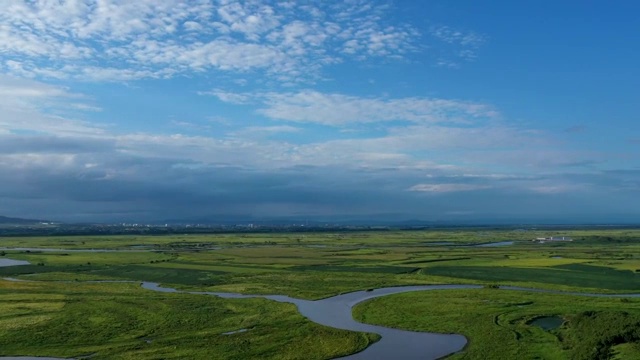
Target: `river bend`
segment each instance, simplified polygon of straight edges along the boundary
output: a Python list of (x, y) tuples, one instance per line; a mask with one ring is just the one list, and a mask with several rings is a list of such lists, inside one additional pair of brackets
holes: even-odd
[[(354, 320), (352, 316), (352, 308), (359, 303), (371, 299), (383, 296), (415, 291), (445, 290), (460, 289), (480, 289), (481, 285), (430, 285), (390, 287), (364, 291), (351, 292), (315, 301), (298, 299), (282, 295), (247, 295), (234, 293), (185, 291), (161, 286), (157, 283), (149, 282), (142, 282), (141, 286), (145, 289), (154, 291), (170, 293), (184, 293), (198, 295), (208, 295), (234, 299), (251, 298), (263, 298), (278, 302), (295, 304), (301, 314), (313, 322), (334, 328), (352, 331), (374, 333), (381, 335), (381, 339), (361, 352), (340, 358), (342, 360), (380, 360), (396, 358), (410, 360), (435, 360), (462, 350), (468, 341), (464, 336), (457, 334), (443, 334), (424, 332), (416, 332), (389, 328), (361, 323)], [(500, 286), (500, 289), (520, 291), (549, 293), (553, 294), (598, 297), (640, 297), (640, 294), (605, 294), (570, 292), (509, 286)], [(4, 266), (25, 265), (20, 261), (6, 259)], [(0, 357), (0, 359), (54, 359), (52, 358), (16, 357)], [(134, 281), (90, 281), (88, 282), (132, 282)], [(17, 281), (20, 279), (4, 278), (8, 280)]]

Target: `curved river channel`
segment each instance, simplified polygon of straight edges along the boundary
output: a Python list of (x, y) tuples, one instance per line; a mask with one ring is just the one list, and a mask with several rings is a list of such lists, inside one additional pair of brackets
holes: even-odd
[[(381, 339), (361, 352), (344, 357), (338, 359), (378, 360), (393, 359), (420, 360), (429, 360), (438, 359), (459, 351), (463, 349), (467, 342), (464, 336), (457, 334), (444, 334), (407, 331), (360, 323), (354, 320), (352, 316), (352, 308), (359, 303), (374, 298), (389, 295), (415, 291), (464, 289), (480, 289), (481, 285), (434, 285), (408, 286), (381, 288), (370, 291), (357, 291), (315, 301), (297, 299), (281, 295), (246, 295), (233, 293), (180, 291), (172, 288), (162, 287), (156, 283), (144, 282), (140, 285), (145, 289), (163, 292), (176, 292), (201, 295), (210, 295), (226, 298), (263, 298), (275, 301), (295, 304), (302, 315), (316, 323), (335, 328), (353, 331), (375, 333), (381, 335)], [(501, 286), (499, 289), (595, 297), (640, 297), (640, 294), (603, 294), (568, 292), (507, 286)]]
[[(315, 301), (303, 300), (280, 295), (246, 295), (230, 293), (208, 292), (183, 292), (190, 294), (211, 295), (227, 298), (264, 298), (275, 301), (295, 304), (301, 314), (313, 322), (334, 328), (362, 332), (376, 333), (381, 335), (381, 339), (361, 352), (340, 358), (341, 359), (400, 359), (415, 360), (437, 359), (461, 350), (467, 342), (464, 336), (456, 334), (443, 334), (407, 331), (360, 323), (354, 320), (352, 316), (352, 307), (366, 300), (382, 296), (412, 291), (455, 289), (473, 289), (482, 287), (474, 285), (428, 285), (424, 286), (408, 286), (383, 288), (370, 291), (357, 291)], [(160, 287), (158, 283), (143, 282), (141, 287), (151, 290), (165, 292), (182, 292), (172, 288)]]
[[(352, 308), (359, 303), (371, 299), (388, 295), (416, 291), (463, 289), (480, 289), (481, 285), (432, 285), (392, 287), (376, 289), (369, 291), (357, 291), (314, 301), (298, 299), (281, 295), (246, 295), (233, 293), (184, 291), (161, 286), (157, 283), (149, 282), (142, 282), (141, 287), (149, 290), (170, 293), (184, 293), (198, 295), (210, 295), (225, 298), (241, 299), (246, 298), (263, 298), (278, 302), (295, 304), (301, 314), (313, 322), (334, 328), (360, 332), (375, 333), (381, 335), (381, 339), (361, 352), (344, 357), (338, 359), (360, 360), (364, 359), (371, 360), (395, 359), (418, 360), (429, 360), (438, 359), (459, 351), (463, 349), (468, 340), (463, 336), (458, 334), (444, 334), (407, 331), (360, 323), (354, 320), (352, 316)], [(500, 286), (500, 289), (533, 292), (540, 292), (556, 294), (595, 297), (640, 297), (640, 294), (603, 294), (568, 292), (507, 286)], [(55, 359), (53, 358), (20, 357), (0, 357), (0, 359)], [(98, 281), (102, 282), (124, 282), (122, 281)], [(13, 266), (21, 264), (14, 263), (6, 266)], [(5, 280), (19, 280), (7, 278)]]

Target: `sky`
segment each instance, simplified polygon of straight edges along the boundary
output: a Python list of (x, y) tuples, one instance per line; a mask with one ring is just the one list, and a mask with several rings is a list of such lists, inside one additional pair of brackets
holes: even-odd
[(235, 0), (14, 0), (0, 2), (0, 215), (70, 221), (161, 221), (165, 219), (264, 219), (287, 218), (332, 220), (371, 219), (476, 222), (637, 222), (640, 218), (640, 15), (640, 1), (557, 1), (395, 0), (289, 1)]

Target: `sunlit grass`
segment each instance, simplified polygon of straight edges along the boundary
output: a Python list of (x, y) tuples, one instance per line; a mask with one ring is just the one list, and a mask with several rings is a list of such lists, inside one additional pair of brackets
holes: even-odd
[[(76, 252), (30, 252), (5, 250), (5, 257), (31, 261), (32, 265), (0, 268), (0, 276), (49, 282), (0, 282), (0, 344), (12, 344), (10, 348), (0, 347), (6, 355), (39, 355), (68, 357), (96, 353), (96, 358), (177, 358), (273, 359), (306, 358), (311, 353), (325, 359), (362, 349), (371, 340), (367, 336), (318, 327), (303, 320), (292, 306), (261, 300), (224, 300), (203, 296), (152, 293), (139, 288), (137, 281), (152, 281), (182, 289), (261, 294), (280, 294), (307, 299), (319, 299), (351, 291), (398, 285), (461, 283), (472, 284), (500, 284), (571, 291), (626, 292), (640, 290), (640, 230), (507, 231), (481, 230), (393, 231), (341, 233), (247, 234), (2, 238), (0, 246), (81, 249), (129, 249), (140, 244), (155, 250), (104, 253)], [(568, 356), (555, 335), (523, 325), (528, 317), (545, 314), (571, 314), (582, 309), (624, 309), (637, 306), (636, 299), (627, 304), (615, 299), (599, 300), (549, 295), (465, 290), (441, 295), (426, 293), (412, 297), (390, 297), (367, 321), (386, 321), (396, 316), (387, 310), (409, 306), (410, 315), (398, 315), (398, 326), (437, 331), (466, 333), (450, 324), (464, 323), (454, 316), (465, 315), (471, 343), (462, 357), (474, 355), (477, 343), (483, 341), (490, 345), (476, 354), (497, 358), (564, 358)], [(575, 242), (535, 244), (530, 241), (535, 236), (571, 235)], [(437, 242), (465, 245), (515, 239), (515, 245), (500, 247), (475, 247), (427, 244)], [(119, 280), (137, 282), (130, 284), (88, 284), (84, 280)], [(635, 347), (616, 347), (617, 354), (633, 354)], [(248, 332), (222, 337), (221, 333), (250, 327)], [(499, 322), (499, 328), (484, 328), (486, 319)], [(419, 307), (434, 308), (434, 316), (425, 315)], [(521, 301), (534, 301), (534, 306), (515, 304)], [(571, 308), (564, 302), (576, 302), (581, 305)], [(488, 347), (500, 341), (505, 343), (494, 349)], [(488, 335), (481, 335), (479, 329), (491, 330)], [(69, 344), (62, 341), (66, 337), (74, 338)]]
[[(203, 295), (165, 294), (141, 289), (137, 284), (95, 284), (79, 283), (71, 284), (35, 282), (17, 283), (0, 280), (0, 338), (0, 355), (33, 355), (71, 357), (91, 353), (95, 359), (125, 358), (130, 359), (183, 358), (204, 359), (302, 359), (325, 359), (358, 351), (375, 338), (368, 335), (333, 329), (311, 323), (298, 314), (294, 305), (277, 303), (262, 299), (228, 300)], [(245, 333), (222, 335), (223, 333), (245, 328), (250, 330)]]
[[(571, 358), (571, 347), (561, 342), (562, 334), (571, 330), (544, 331), (540, 328), (528, 324), (531, 319), (541, 316), (554, 315), (564, 317), (568, 322), (575, 315), (585, 311), (633, 311), (640, 316), (640, 299), (631, 299), (623, 302), (619, 299), (597, 298), (488, 289), (477, 290), (444, 290), (407, 293), (377, 298), (356, 306), (353, 317), (363, 322), (409, 330), (464, 334), (469, 340), (469, 344), (462, 353), (454, 355), (450, 359), (564, 359)], [(629, 359), (638, 358), (640, 351), (636, 348), (632, 351), (625, 348), (628, 354), (633, 353), (634, 357), (626, 357)]]

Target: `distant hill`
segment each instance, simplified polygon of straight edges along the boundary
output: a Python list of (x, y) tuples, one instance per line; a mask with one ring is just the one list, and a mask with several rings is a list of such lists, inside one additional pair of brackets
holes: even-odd
[(0, 216), (0, 224), (15, 224), (19, 225), (38, 224), (44, 222), (49, 222), (51, 221), (45, 220), (28, 219), (18, 218), (14, 218), (2, 216)]

